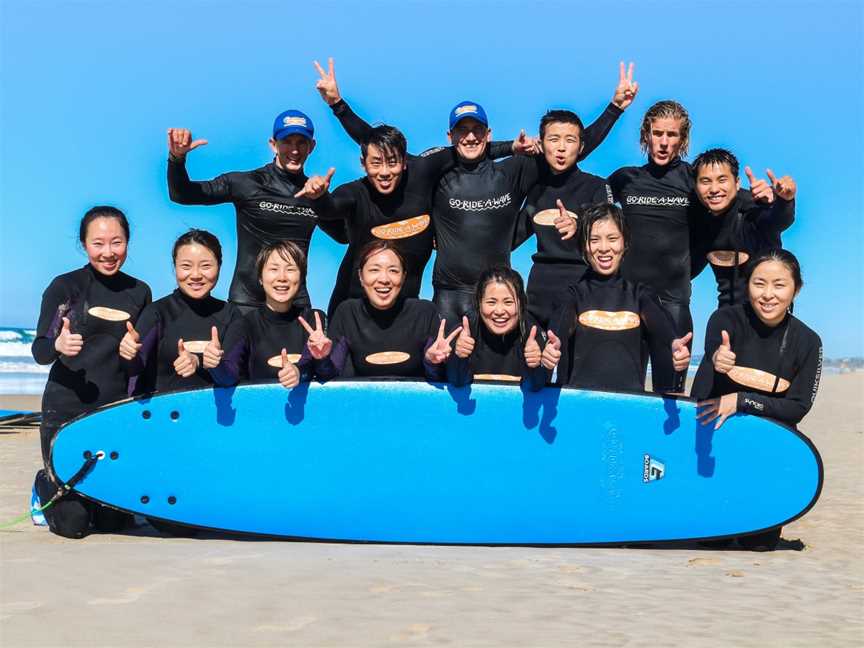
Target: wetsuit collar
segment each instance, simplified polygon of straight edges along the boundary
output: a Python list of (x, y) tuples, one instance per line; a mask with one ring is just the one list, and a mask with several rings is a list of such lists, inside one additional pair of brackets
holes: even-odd
[(769, 326), (762, 321), (758, 316), (749, 301), (743, 304), (744, 311), (751, 325), (760, 337), (768, 336), (773, 332), (779, 330), (788, 324), (791, 314), (787, 311), (783, 319), (775, 326)]
[(85, 265), (85, 269), (89, 271), (91, 278), (99, 282), (103, 285), (109, 288), (115, 287), (125, 280), (125, 276), (122, 272), (118, 272), (112, 275), (105, 275), (99, 272), (92, 264), (89, 263)]
[(669, 172), (678, 167), (683, 163), (680, 157), (677, 157), (665, 165), (658, 165), (650, 158), (644, 168), (654, 177), (663, 177)]
[(274, 311), (264, 303), (258, 308), (263, 318), (269, 322), (278, 323), (287, 323), (292, 322), (303, 312), (303, 308), (293, 303), (287, 311), (283, 312)]
[(500, 352), (504, 352), (510, 349), (521, 335), (520, 325), (518, 325), (512, 330), (507, 333), (500, 335), (490, 332), (482, 320), (478, 315), (478, 327), (480, 331), (481, 338), (486, 346), (492, 349)]
[(173, 295), (184, 303), (197, 314), (202, 315), (209, 315), (220, 305), (220, 301), (213, 297), (209, 294), (201, 299), (194, 299), (188, 296), (178, 288), (175, 288)]
[(391, 307), (385, 310), (378, 309), (372, 305), (364, 294), (362, 298), (363, 306), (369, 317), (381, 327), (387, 327), (392, 324), (401, 312), (404, 306), (405, 299), (400, 295)]
[(298, 186), (304, 185), (308, 177), (303, 173), (291, 173), (279, 167), (275, 158), (269, 165), (272, 169), (272, 172), (278, 177), (288, 181)]
[(569, 181), (571, 177), (577, 174), (581, 174), (581, 171), (578, 167), (578, 163), (575, 163), (573, 166), (560, 173), (553, 173), (550, 167), (548, 177), (546, 184), (551, 187), (562, 187)]

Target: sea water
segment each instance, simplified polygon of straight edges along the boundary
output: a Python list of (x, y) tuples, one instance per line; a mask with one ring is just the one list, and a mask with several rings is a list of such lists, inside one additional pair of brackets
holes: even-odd
[(50, 367), (36, 364), (32, 357), (30, 348), (36, 333), (33, 329), (6, 327), (0, 327), (0, 394), (25, 394), (40, 395), (44, 389)]

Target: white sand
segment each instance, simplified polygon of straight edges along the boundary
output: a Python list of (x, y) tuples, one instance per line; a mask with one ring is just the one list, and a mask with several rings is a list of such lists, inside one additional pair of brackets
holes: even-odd
[[(93, 535), (81, 541), (65, 540), (26, 523), (0, 532), (0, 646), (351, 646), (382, 645), (525, 646), (864, 646), (864, 562), (860, 545), (864, 537), (864, 374), (825, 376), (817, 402), (802, 428), (820, 448), (827, 472), (821, 500), (809, 514), (784, 530), (784, 549), (771, 553), (691, 549), (581, 549), (425, 547), (162, 538), (143, 526), (137, 536)], [(39, 465), (37, 432), (0, 434), (0, 522), (25, 512), (33, 474)], [(38, 400), (0, 398), (0, 407), (38, 407)], [(797, 538), (807, 547), (794, 551)]]

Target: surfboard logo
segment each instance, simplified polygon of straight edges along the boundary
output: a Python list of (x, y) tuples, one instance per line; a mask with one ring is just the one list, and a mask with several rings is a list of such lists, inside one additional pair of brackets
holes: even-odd
[(368, 355), (365, 359), (369, 364), (378, 365), (392, 365), (405, 362), (410, 358), (410, 354), (404, 352), (394, 351), (387, 351), (383, 352), (379, 352)]
[(380, 239), (392, 240), (412, 237), (424, 231), (428, 228), (430, 221), (430, 216), (427, 214), (422, 215), (374, 227), (370, 230), (373, 235)]
[[(535, 214), (532, 220), (536, 224), (542, 226), (554, 226), (554, 221), (560, 214), (559, 209), (545, 209)], [(566, 212), (571, 218), (578, 219), (578, 215), (568, 209)]]
[(630, 311), (615, 311), (589, 310), (579, 314), (578, 319), (581, 324), (586, 327), (610, 331), (618, 331), (638, 328), (640, 325), (640, 318), (638, 314)]
[[(267, 360), (267, 364), (272, 367), (279, 369), (283, 368), (282, 367), (282, 359), (281, 354), (272, 357)], [(301, 359), (301, 354), (287, 354), (287, 358), (290, 363), (296, 364)]]
[(512, 382), (521, 382), (521, 377), (512, 375), (504, 374), (490, 374), (474, 374), (474, 379), (485, 380), (490, 380)]
[[(773, 393), (781, 393), (786, 391), (790, 386), (790, 382), (782, 378), (777, 379), (774, 374), (754, 368), (734, 366), (727, 374), (730, 379), (737, 383), (747, 387)], [(774, 390), (775, 381), (778, 387)]]
[[(735, 267), (735, 252), (727, 250), (716, 250), (710, 252), (706, 255), (708, 260), (712, 265), (720, 267)], [(738, 255), (738, 265), (742, 265), (746, 263), (750, 257), (748, 253), (739, 250)]]
[(97, 318), (109, 321), (121, 322), (130, 319), (131, 315), (125, 311), (102, 306), (95, 306), (88, 309), (88, 314)]
[(643, 483), (659, 480), (663, 478), (665, 474), (665, 464), (657, 459), (652, 457), (648, 454), (645, 454), (643, 460)]
[(184, 340), (184, 345), (185, 349), (189, 352), (198, 354), (203, 353), (205, 349), (209, 342), (209, 340)]

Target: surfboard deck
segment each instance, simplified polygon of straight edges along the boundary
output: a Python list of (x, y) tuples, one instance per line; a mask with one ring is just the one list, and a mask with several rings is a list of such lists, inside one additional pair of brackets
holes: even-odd
[(557, 388), (531, 393), (509, 384), (476, 384), (463, 388), (405, 380), (356, 381), (301, 385), (290, 391), (272, 383), (176, 392), (111, 405), (66, 424), (52, 443), (54, 472), (65, 481), (81, 467), (85, 452), (106, 454), (75, 489), (87, 497), (130, 512), (199, 527), (272, 536), (352, 541), (460, 544), (600, 544), (720, 538), (764, 530), (788, 523), (813, 507), (822, 487), (822, 462), (813, 444), (801, 433), (766, 419), (743, 415), (730, 418), (719, 431), (697, 424), (695, 403), (686, 399)]

